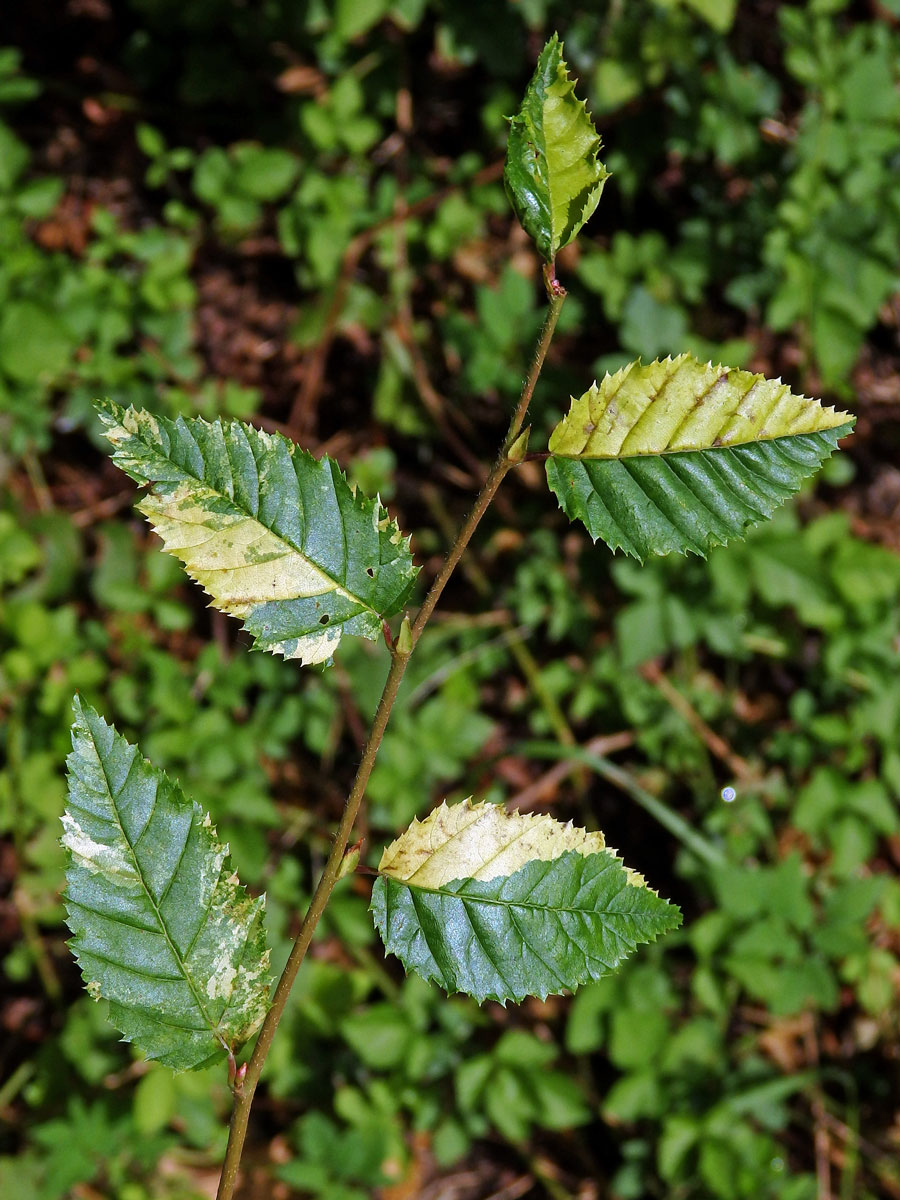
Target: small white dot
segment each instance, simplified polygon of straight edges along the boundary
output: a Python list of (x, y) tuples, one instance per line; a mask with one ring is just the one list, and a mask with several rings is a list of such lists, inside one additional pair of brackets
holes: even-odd
[(721, 797), (724, 802), (731, 803), (735, 801), (736, 797), (736, 791), (733, 787), (727, 786), (721, 790)]

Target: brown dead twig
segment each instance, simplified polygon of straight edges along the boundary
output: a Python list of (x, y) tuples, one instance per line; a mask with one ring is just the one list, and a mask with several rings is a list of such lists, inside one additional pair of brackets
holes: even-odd
[(511, 1183), (500, 1190), (492, 1193), (486, 1200), (518, 1200), (533, 1189), (535, 1181), (529, 1173), (519, 1177)]
[[(506, 636), (506, 643), (530, 691), (542, 709), (557, 740), (566, 746), (577, 747), (577, 740), (567, 719), (555, 697), (545, 684), (538, 664), (526, 641), (527, 632), (516, 629), (511, 620)], [(462, 561), (461, 570), (479, 595), (486, 599), (493, 589), (474, 552)], [(437, 490), (427, 486), (423, 492), (427, 504), (439, 528), (449, 540), (452, 536), (452, 521)], [(574, 775), (580, 794), (586, 790), (589, 776), (584, 765), (569, 761), (564, 775)]]
[(757, 780), (757, 773), (746, 760), (734, 752), (725, 740), (710, 727), (686, 698), (672, 683), (656, 662), (648, 662), (640, 668), (641, 675), (656, 688), (676, 713), (680, 715), (701, 739), (712, 754), (726, 765), (736, 779), (744, 783)]
[(821, 1116), (822, 1122), (843, 1145), (832, 1144), (831, 1149), (832, 1160), (840, 1169), (844, 1169), (851, 1147), (865, 1155), (867, 1170), (877, 1178), (885, 1193), (892, 1200), (900, 1200), (900, 1179), (896, 1157), (862, 1136), (833, 1114), (824, 1109)]
[[(398, 314), (394, 330), (409, 356), (412, 380), (423, 405), (443, 439), (465, 465), (471, 477), (458, 480), (459, 486), (469, 488), (474, 483), (482, 483), (488, 472), (479, 458), (475, 455), (459, 432), (452, 427), (447, 419), (448, 405), (431, 381), (426, 363), (412, 326), (411, 312), (407, 315), (402, 312)], [(456, 412), (457, 424), (469, 425), (463, 413)]]
[[(831, 1184), (831, 1148), (829, 1136), (825, 1121), (825, 1106), (823, 1089), (816, 1083), (811, 1090), (810, 1108), (814, 1124), (813, 1134), (817, 1188), (817, 1200), (834, 1200)], [(811, 1066), (817, 1067), (819, 1063), (819, 1050), (814, 1014), (808, 1013), (804, 1041), (807, 1059)]]
[[(408, 87), (401, 87), (397, 93), (396, 124), (399, 143), (396, 155), (398, 190), (394, 205), (395, 231), (394, 237), (396, 304), (394, 332), (407, 353), (413, 382), (423, 405), (445, 441), (469, 470), (471, 478), (462, 481), (467, 490), (474, 484), (483, 484), (488, 472), (466, 442), (448, 421), (448, 406), (433, 384), (416, 335), (412, 299), (412, 282), (409, 263), (407, 229), (409, 206), (406, 197), (409, 181), (408, 163), (410, 138), (413, 127), (412, 95)], [(471, 436), (471, 423), (457, 410), (454, 417), (466, 434)]]
[[(511, 797), (507, 803), (511, 807), (519, 810), (528, 808), (536, 804), (547, 803), (550, 793), (577, 768), (572, 762), (563, 760), (557, 763), (529, 785)], [(634, 734), (628, 730), (616, 733), (597, 736), (586, 743), (584, 749), (590, 753), (604, 756), (629, 747), (634, 744)]]
[(98, 521), (108, 519), (129, 506), (134, 500), (136, 492), (135, 487), (130, 487), (95, 503), (71, 513), (69, 520), (78, 528), (88, 528)]

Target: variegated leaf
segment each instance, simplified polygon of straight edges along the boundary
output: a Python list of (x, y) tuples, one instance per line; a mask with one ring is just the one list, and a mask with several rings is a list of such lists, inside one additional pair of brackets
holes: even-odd
[(792, 392), (787, 385), (749, 372), (705, 364), (686, 354), (644, 365), (636, 362), (603, 379), (573, 403), (550, 437), (547, 480), (570, 519), (581, 519), (592, 536), (639, 559), (672, 552), (706, 554), (710, 547), (743, 535), (746, 528), (766, 518), (813, 473), (852, 429), (854, 417)]
[(176, 1069), (197, 1068), (241, 1045), (260, 1025), (269, 1006), (269, 959), (263, 923), (264, 898), (251, 899), (231, 869), (227, 845), (221, 844), (207, 814), (98, 715), (76, 698), (72, 753), (68, 761), (69, 799), (63, 818), (63, 844), (68, 852), (65, 900), (72, 947), (92, 997), (108, 999), (110, 1021), (148, 1056)]
[(173, 420), (106, 402), (97, 405), (116, 463), (139, 483), (151, 485), (138, 507), (150, 520), (168, 550), (182, 561), (189, 575), (204, 587), (217, 607), (242, 619), (257, 647), (311, 664), (330, 660), (344, 632), (374, 639), (381, 635), (383, 619), (400, 611), (416, 576), (408, 542), (379, 502), (360, 496), (350, 487), (337, 464), (324, 455), (319, 461), (281, 435), (267, 433), (240, 422), (181, 417)]
[(516, 1000), (568, 990), (615, 970), (637, 946), (680, 924), (680, 910), (658, 896), (606, 846), (602, 833), (590, 833), (544, 815), (512, 813), (494, 804), (465, 802), (455, 806), (442, 805), (421, 822), (417, 821), (384, 852), (372, 896), (373, 917), (388, 951), (397, 955), (406, 967), (452, 991), (464, 991), (477, 999)]

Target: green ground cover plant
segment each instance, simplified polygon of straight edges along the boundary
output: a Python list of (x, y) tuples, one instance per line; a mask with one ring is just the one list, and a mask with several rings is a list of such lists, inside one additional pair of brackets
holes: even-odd
[[(242, 1195), (425, 1196), (442, 1184), (474, 1199), (510, 1188), (529, 1195), (892, 1195), (897, 945), (895, 643), (900, 582), (890, 516), (894, 156), (897, 30), (890, 15), (817, 2), (756, 19), (751, 6), (501, 6), (491, 27), (440, 5), (372, 7), (371, 21), (275, 4), (257, 22), (213, 0), (190, 14), (166, 3), (127, 4), (114, 18), (66, 16), (64, 37), (35, 39), (24, 11), (11, 26), (1, 96), (11, 182), (2, 195), (2, 301), (18, 314), (3, 343), (0, 665), (0, 935), (2, 939), (0, 1187), (34, 1197), (190, 1198), (214, 1192), (232, 1100), (223, 1066), (174, 1074), (123, 1044), (81, 985), (63, 946), (59, 825), (74, 690), (212, 816), (253, 897), (265, 891), (272, 978), (280, 973), (326, 857), (390, 660), (383, 643), (344, 636), (327, 671), (247, 652), (249, 637), (213, 613), (136, 517), (129, 483), (106, 467), (94, 396), (166, 419), (244, 420), (331, 458), (411, 536), (420, 581), (390, 624), (415, 613), (516, 406), (527, 349), (543, 322), (532, 250), (510, 220), (499, 176), (510, 115), (548, 30), (559, 24), (613, 174), (592, 221), (558, 256), (568, 296), (530, 408), (531, 444), (498, 493), (407, 666), (357, 826), (363, 867), (337, 883), (271, 1048), (250, 1132)], [(367, 905), (382, 848), (412, 821), (472, 795), (596, 828), (684, 912), (684, 925), (574, 996), (500, 1006), (447, 995), (383, 956)], [(762, 528), (701, 558), (607, 555), (546, 498), (544, 451), (573, 394), (591, 407), (590, 379), (682, 353), (772, 377), (859, 413), (858, 436)], [(22, 374), (32, 329), (46, 333), (54, 368)], [(561, 482), (599, 475), (602, 460), (560, 456)], [(273, 163), (263, 196), (241, 165)], [(597, 523), (598, 498), (588, 490), (571, 498)], [(103, 79), (74, 66), (78, 54), (100, 61)]]
[[(608, 174), (598, 157), (601, 139), (573, 87), (556, 34), (544, 47), (519, 111), (512, 119), (503, 179), (514, 210), (543, 258), (548, 307), (533, 359), (498, 458), (414, 620), (404, 614), (395, 637), (387, 621), (403, 611), (416, 577), (410, 546), (382, 506), (352, 487), (328, 456), (317, 460), (286, 440), (238, 422), (169, 419), (107, 401), (98, 405), (116, 464), (149, 489), (139, 505), (164, 543), (220, 610), (241, 618), (256, 647), (308, 665), (331, 662), (345, 634), (385, 640), (392, 662), (331, 851), (272, 1000), (261, 901), (248, 898), (207, 815), (98, 715), (77, 700), (63, 841), (68, 854), (65, 901), (74, 952), (92, 998), (108, 1000), (110, 1020), (149, 1058), (176, 1069), (203, 1067), (225, 1055), (235, 1104), (217, 1197), (234, 1196), (253, 1096), (293, 984), (336, 883), (360, 858), (348, 845), (409, 657), (504, 477), (527, 457), (528, 408), (567, 293), (556, 277), (556, 257), (594, 213)], [(634, 948), (679, 925), (681, 915), (607, 848), (603, 835), (488, 803), (463, 802), (416, 821), (383, 853), (372, 892), (371, 912), (387, 949), (410, 971), (477, 1000), (507, 1001), (577, 989), (613, 971)], [(682, 356), (609, 374), (577, 401), (550, 437), (546, 478), (569, 517), (583, 520), (592, 536), (635, 556), (691, 551), (702, 555), (770, 515), (851, 431), (853, 419), (758, 376)], [(238, 1067), (234, 1053), (258, 1031), (252, 1056)]]

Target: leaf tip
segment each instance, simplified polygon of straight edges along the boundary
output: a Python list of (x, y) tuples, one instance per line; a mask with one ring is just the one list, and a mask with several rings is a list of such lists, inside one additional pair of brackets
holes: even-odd
[(548, 57), (557, 51), (561, 59), (564, 48), (564, 44), (559, 34), (558, 30), (554, 30), (543, 46), (538, 61), (540, 65), (546, 57)]
[(103, 435), (112, 440), (112, 432), (117, 428), (124, 428), (125, 422), (129, 413), (134, 411), (132, 406), (124, 406), (109, 398), (101, 398), (93, 401), (93, 406), (103, 427)]
[(77, 738), (85, 737), (93, 741), (95, 740), (95, 728), (108, 729), (109, 725), (98, 711), (90, 705), (85, 703), (77, 692), (73, 695), (72, 704), (73, 719), (71, 727), (73, 745), (77, 750)]
[(121, 407), (108, 397), (101, 398), (95, 398), (92, 402), (92, 406), (98, 414), (103, 420), (107, 420), (111, 414)]

